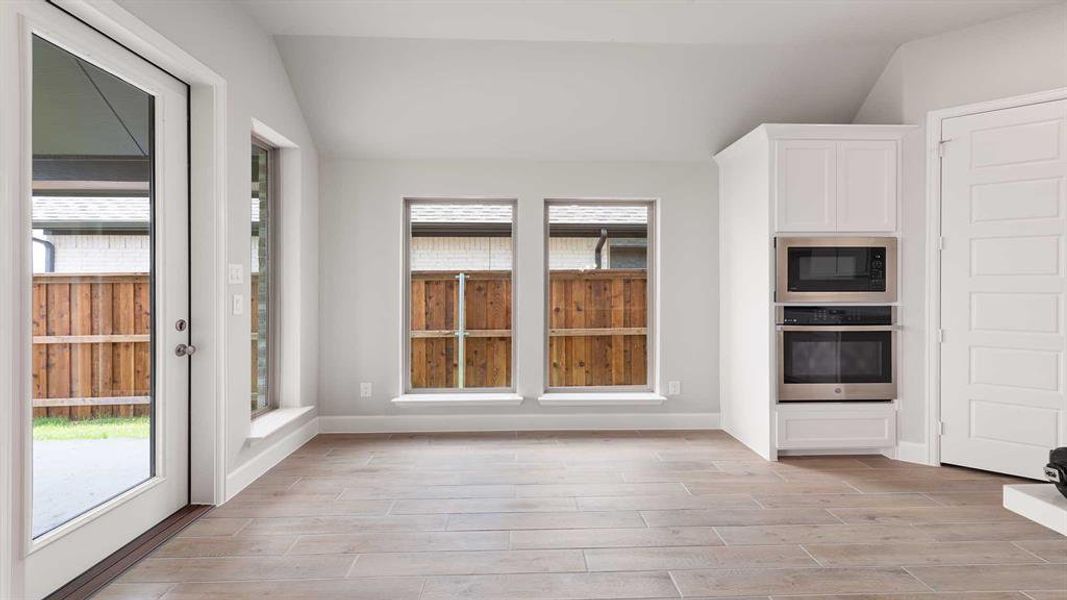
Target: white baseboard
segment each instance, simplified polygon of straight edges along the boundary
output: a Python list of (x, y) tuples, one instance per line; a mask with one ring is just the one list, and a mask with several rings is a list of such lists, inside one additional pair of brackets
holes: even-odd
[(506, 431), (601, 430), (681, 430), (720, 429), (719, 413), (669, 413), (639, 414), (519, 414), (467, 415), (393, 415), (371, 416), (319, 416), (320, 433), (398, 433), (421, 432)]
[(836, 449), (778, 449), (778, 455), (783, 457), (794, 456), (842, 456), (865, 455), (878, 455), (885, 454), (883, 450), (867, 448), (857, 448), (853, 449), (847, 448), (840, 448)]
[(898, 441), (895, 456), (890, 456), (897, 460), (906, 462), (929, 465), (929, 455), (927, 445), (924, 443)]
[(295, 430), (265, 449), (247, 462), (238, 467), (226, 476), (226, 501), (232, 498), (246, 487), (314, 437), (320, 432), (319, 418), (313, 418)]

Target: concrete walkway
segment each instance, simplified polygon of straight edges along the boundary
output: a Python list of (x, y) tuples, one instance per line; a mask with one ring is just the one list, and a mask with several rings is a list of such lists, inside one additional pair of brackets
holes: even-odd
[(114, 439), (45, 441), (35, 440), (33, 446), (33, 533), (35, 537), (54, 528), (142, 482), (150, 476), (150, 439), (119, 438)]

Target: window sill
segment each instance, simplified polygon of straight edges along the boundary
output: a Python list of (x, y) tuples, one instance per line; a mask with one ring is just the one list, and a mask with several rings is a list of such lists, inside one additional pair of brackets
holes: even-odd
[(416, 393), (404, 394), (392, 399), (393, 404), (409, 406), (518, 406), (525, 400), (521, 395), (514, 393), (503, 393), (487, 392), (483, 393)]
[(659, 405), (667, 401), (666, 397), (653, 392), (552, 392), (541, 395), (537, 400), (541, 405), (566, 407), (583, 406), (628, 406)]
[(314, 407), (277, 408), (256, 417), (252, 420), (248, 436), (248, 442), (253, 445), (261, 442), (280, 430), (314, 410)]

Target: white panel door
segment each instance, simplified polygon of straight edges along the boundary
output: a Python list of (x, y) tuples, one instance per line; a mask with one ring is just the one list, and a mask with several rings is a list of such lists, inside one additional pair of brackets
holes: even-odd
[(1065, 356), (1064, 312), (1065, 272), (1064, 223), (1067, 173), (1067, 101), (1058, 101), (943, 120), (942, 139), (947, 140), (942, 163), (942, 231), (943, 235), (941, 317), (945, 337), (941, 349), (941, 411), (944, 429), (941, 445), (941, 462), (1040, 479), (1049, 449), (1067, 444), (1067, 401), (1064, 390)]
[[(47, 434), (47, 419), (26, 419), (24, 474), (26, 509), (22, 526), (25, 584), (19, 598), (45, 597), (184, 506), (189, 502), (189, 352), (188, 139), (188, 87), (113, 41), (42, 1), (20, 4), (20, 60), (28, 86), (22, 117), (30, 138), (24, 160), (31, 161), (35, 178), (24, 228), (25, 253), (34, 257), (32, 272), (25, 273), (22, 298), (32, 306), (23, 334), (24, 372), (24, 406), (65, 422), (73, 439), (57, 440)], [(106, 438), (78, 432), (87, 420), (107, 433)], [(50, 256), (31, 241), (31, 236), (52, 239)], [(86, 241), (73, 248), (62, 240), (75, 235)], [(114, 420), (123, 422), (125, 430), (114, 430)], [(122, 253), (105, 252), (121, 243)], [(73, 221), (78, 229), (63, 230)]]
[(852, 141), (839, 142), (837, 146), (837, 204), (836, 227), (837, 231), (860, 232), (892, 232), (896, 230), (897, 194), (897, 142), (890, 140)]
[(837, 216), (836, 145), (834, 141), (811, 140), (784, 140), (776, 142), (776, 180), (777, 230), (781, 232), (823, 232), (835, 230)]

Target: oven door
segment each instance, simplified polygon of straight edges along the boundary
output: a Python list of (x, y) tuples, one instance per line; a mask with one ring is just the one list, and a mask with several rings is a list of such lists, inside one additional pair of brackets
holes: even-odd
[(894, 326), (778, 326), (778, 354), (779, 362), (778, 401), (889, 400), (896, 398), (896, 362), (893, 347), (896, 335)]
[(783, 238), (778, 240), (776, 289), (778, 302), (867, 302), (888, 303), (896, 301), (896, 240), (892, 238)]

